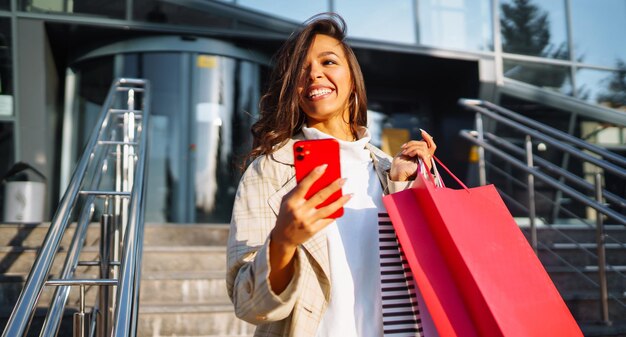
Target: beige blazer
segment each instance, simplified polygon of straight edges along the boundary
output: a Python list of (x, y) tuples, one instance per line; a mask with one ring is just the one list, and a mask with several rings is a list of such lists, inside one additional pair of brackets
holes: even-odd
[[(283, 196), (296, 186), (292, 146), (295, 141), (304, 137), (300, 134), (271, 155), (258, 157), (248, 167), (240, 181), (234, 204), (228, 243), (227, 258), (227, 290), (235, 309), (236, 316), (257, 326), (254, 336), (283, 336), (314, 337), (329, 300), (331, 283), (330, 279), (328, 250), (326, 237), (323, 233), (319, 233), (297, 248), (297, 253), (294, 278), (282, 294), (278, 295), (271, 290), (268, 280), (269, 272), (269, 256), (268, 237), (275, 224)], [(391, 157), (372, 145), (368, 145), (378, 175), (384, 191), (391, 192), (407, 188), (409, 183), (389, 182), (387, 172), (391, 166)]]

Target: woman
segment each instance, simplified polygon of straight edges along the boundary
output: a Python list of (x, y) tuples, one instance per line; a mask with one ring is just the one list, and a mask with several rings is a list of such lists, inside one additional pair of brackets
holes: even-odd
[[(228, 248), (228, 264), (227, 287), (237, 316), (258, 326), (254, 336), (383, 336), (381, 299), (377, 214), (384, 211), (381, 200), (383, 193), (406, 188), (417, 171), (417, 157), (428, 163), (437, 146), (426, 132), (422, 133), (423, 141), (411, 141), (403, 145), (401, 153), (392, 158), (368, 143), (370, 138), (366, 125), (366, 96), (363, 77), (354, 53), (345, 42), (345, 22), (336, 14), (323, 14), (309, 19), (301, 30), (291, 36), (278, 52), (268, 91), (261, 100), (261, 117), (252, 129), (254, 141), (250, 156), (253, 160), (241, 179), (234, 205)], [(322, 175), (325, 167), (321, 165), (297, 184), (294, 177), (292, 146), (296, 140), (326, 138), (335, 137), (340, 143), (342, 177), (307, 200), (303, 197), (313, 183)], [(318, 203), (342, 187), (344, 196), (328, 206), (316, 209)], [(336, 220), (325, 218), (344, 206), (344, 216)]]

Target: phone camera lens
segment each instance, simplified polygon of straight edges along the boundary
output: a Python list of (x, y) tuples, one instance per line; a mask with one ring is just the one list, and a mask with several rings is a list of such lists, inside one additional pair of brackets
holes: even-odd
[(298, 161), (299, 160), (303, 160), (304, 159), (304, 155), (300, 154), (296, 157)]
[(297, 152), (302, 152), (304, 149), (304, 147), (302, 146), (297, 146), (296, 149)]

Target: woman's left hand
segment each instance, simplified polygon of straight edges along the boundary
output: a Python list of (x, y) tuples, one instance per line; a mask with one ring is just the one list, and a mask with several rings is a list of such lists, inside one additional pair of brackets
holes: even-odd
[(402, 145), (402, 150), (393, 159), (390, 174), (391, 181), (405, 181), (409, 180), (417, 173), (418, 167), (417, 158), (420, 158), (426, 165), (428, 170), (430, 170), (432, 165), (431, 159), (435, 152), (436, 146), (432, 137), (425, 131), (421, 129), (422, 141), (410, 141)]

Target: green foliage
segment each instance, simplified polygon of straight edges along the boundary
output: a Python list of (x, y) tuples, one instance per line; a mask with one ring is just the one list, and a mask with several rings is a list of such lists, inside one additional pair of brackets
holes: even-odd
[(608, 83), (605, 91), (597, 96), (597, 103), (605, 103), (612, 108), (626, 107), (626, 62), (622, 60), (617, 60), (617, 66), (618, 70), (612, 74), (612, 76), (608, 79)]
[(501, 30), (503, 41), (503, 49), (505, 52), (519, 54), (538, 56), (543, 56), (544, 49), (550, 42), (549, 18), (547, 13), (542, 11), (529, 0), (514, 0), (512, 4), (503, 3), (501, 6), (502, 11), (501, 26)]

